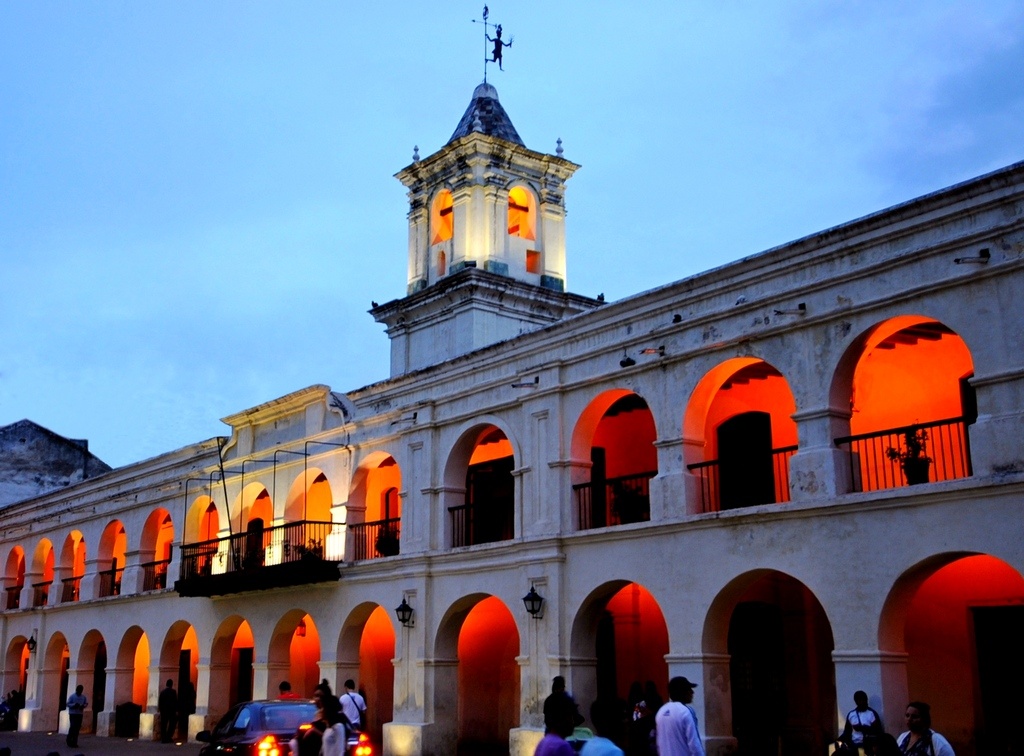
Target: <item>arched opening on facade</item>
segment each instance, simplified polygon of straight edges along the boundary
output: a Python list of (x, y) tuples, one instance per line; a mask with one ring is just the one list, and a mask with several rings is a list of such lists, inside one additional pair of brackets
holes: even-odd
[(925, 561), (901, 576), (887, 598), (880, 622), (879, 649), (906, 655), (905, 679), (902, 668), (893, 669), (884, 679), (887, 721), (902, 724), (903, 708), (909, 699), (929, 702), (936, 729), (949, 739), (957, 755), (1012, 753), (1019, 738), (1014, 722), (1024, 702), (1020, 684), (1024, 671), (1024, 577), (1007, 563), (991, 555), (944, 554)]
[[(114, 676), (112, 709), (117, 712), (117, 707), (123, 704), (133, 704), (138, 707), (140, 712), (146, 710), (149, 687), (151, 651), (148, 636), (138, 625), (132, 625), (124, 634), (118, 648)], [(127, 736), (137, 736), (139, 723), (137, 717), (123, 718), (120, 724), (120, 734)]]
[(167, 679), (173, 680), (178, 697), (178, 726), (179, 737), (186, 737), (188, 732), (188, 717), (196, 712), (196, 686), (198, 682), (198, 671), (199, 653), (198, 638), (193, 626), (185, 620), (178, 620), (172, 624), (165, 635), (160, 652), (158, 687), (162, 689)]
[(271, 635), (268, 653), (269, 686), (271, 695), (276, 692), (280, 683), (285, 680), (289, 682), (293, 692), (302, 697), (311, 697), (319, 681), (319, 662), (321, 658), (321, 644), (319, 632), (311, 616), (300, 609), (295, 609), (286, 613), (278, 622)]
[(837, 703), (832, 655), (834, 641), (830, 623), (818, 599), (803, 583), (784, 573), (760, 569), (734, 579), (712, 603), (705, 622), (703, 644), (705, 654), (719, 657), (728, 653), (728, 671), (711, 669), (705, 672), (705, 706), (708, 718), (706, 733), (709, 738), (738, 740), (739, 752), (756, 754), (795, 753), (823, 753), (835, 737)]
[(657, 474), (656, 431), (653, 415), (642, 397), (625, 389), (616, 389), (602, 393), (591, 402), (581, 415), (573, 434), (572, 449), (574, 464), (572, 470), (578, 527), (584, 529), (646, 521), (650, 519), (649, 481)]
[(831, 387), (830, 405), (839, 409), (850, 408), (849, 435), (834, 439), (838, 447), (848, 453), (853, 491), (869, 491), (971, 476), (969, 426), (977, 420), (977, 401), (969, 379), (973, 377), (973, 359), (964, 341), (945, 324), (920, 316), (900, 316), (883, 322), (859, 337), (842, 358)]
[(453, 197), (451, 191), (444, 189), (437, 194), (432, 202), (430, 223), (431, 243), (433, 245), (452, 240), (454, 229), (454, 216)]
[(52, 634), (45, 644), (45, 650), (41, 646), (37, 652), (41, 659), (38, 673), (39, 679), (39, 690), (38, 695), (40, 723), (44, 729), (56, 729), (59, 722), (59, 713), (65, 709), (68, 695), (69, 667), (69, 647), (65, 637), (60, 631)]
[(279, 528), (273, 540), (281, 542), (284, 552), (279, 560), (276, 556), (274, 561), (289, 561), (311, 554), (333, 560), (343, 559), (343, 534), (340, 530), (336, 535), (332, 521), (333, 494), (326, 475), (319, 468), (310, 468), (294, 480), (285, 502), (285, 524)]
[(571, 674), (570, 687), (584, 715), (588, 715), (591, 703), (597, 699), (620, 702), (632, 711), (642, 700), (648, 710), (617, 733), (619, 745), (630, 753), (644, 753), (657, 709), (667, 698), (668, 667), (665, 658), (669, 651), (668, 629), (660, 606), (648, 590), (637, 583), (615, 580), (599, 586), (586, 598), (573, 622), (571, 641)]
[(442, 660), (457, 660), (457, 664), (435, 667), (435, 727), (453, 734), (459, 756), (508, 754), (510, 730), (519, 725), (520, 697), (520, 670), (516, 660), (520, 646), (519, 632), (514, 618), (504, 603), (496, 597), (479, 594), (461, 599), (450, 608), (440, 623), (437, 639), (437, 659)]
[(107, 655), (106, 645), (102, 635), (97, 629), (91, 629), (85, 635), (79, 650), (76, 668), (76, 683), (82, 685), (89, 703), (82, 728), (83, 732), (96, 732), (97, 718), (100, 712), (105, 711)]
[(26, 566), (25, 552), (21, 546), (15, 546), (8, 554), (4, 575), (5, 600), (4, 605), (7, 610), (20, 608), (21, 594), (24, 589)]
[(42, 607), (55, 602), (50, 600), (54, 575), (55, 556), (53, 546), (49, 539), (44, 538), (40, 540), (34, 552), (31, 573), (33, 593), (32, 600), (32, 607)]
[(715, 511), (789, 501), (789, 460), (797, 449), (797, 428), (792, 416), (796, 409), (794, 397), (786, 380), (777, 369), (763, 360), (752, 357), (732, 358), (712, 369), (699, 382), (688, 402), (684, 418), (684, 459), (691, 474), (699, 478), (700, 500), (697, 511)]
[(454, 548), (513, 539), (514, 535), (515, 487), (513, 473), (515, 464), (512, 444), (504, 432), (495, 425), (482, 425), (465, 433), (451, 452), (445, 474), (449, 517), (450, 541)]
[(392, 660), (395, 655), (396, 634), (389, 613), (380, 605), (365, 603), (355, 608), (347, 619), (340, 635), (338, 647), (338, 690), (341, 691), (345, 679), (353, 679), (367, 702), (367, 729), (374, 742), (381, 742), (383, 725), (391, 721), (394, 708), (394, 667)]
[(143, 528), (140, 546), (140, 558), (143, 571), (143, 591), (160, 590), (167, 588), (167, 572), (171, 561), (174, 530), (172, 519), (168, 511), (159, 507), (149, 515)]
[(100, 567), (98, 593), (99, 597), (120, 595), (126, 554), (127, 540), (125, 528), (120, 521), (114, 520), (107, 524), (101, 536), (98, 555)]
[(219, 540), (220, 516), (218, 507), (210, 497), (204, 495), (196, 498), (190, 507), (186, 519), (184, 545), (182, 549), (180, 573), (181, 577), (186, 579), (195, 576), (207, 576), (212, 574), (220, 545)]
[(348, 552), (353, 560), (359, 560), (398, 555), (400, 551), (401, 519), (401, 507), (399, 493), (401, 486), (401, 471), (393, 456), (384, 452), (374, 452), (361, 462), (354, 475), (347, 508), (347, 520), (351, 542)]
[(241, 617), (234, 615), (224, 620), (215, 634), (211, 650), (211, 666), (209, 696), (209, 713), (219, 717), (237, 702), (249, 700), (253, 697), (254, 647), (254, 638), (251, 626)]
[(86, 547), (82, 533), (75, 529), (67, 537), (62, 548), (59, 568), (60, 592), (60, 603), (66, 603), (78, 601), (80, 596), (81, 581), (85, 571)]
[[(12, 709), (18, 710), (24, 708), (27, 695), (28, 672), (31, 655), (28, 646), (28, 638), (20, 635), (15, 635), (8, 644), (5, 656), (3, 675), (3, 692), (16, 691), (16, 698), (11, 702)], [(13, 721), (17, 721), (17, 710), (15, 712)]]
[(274, 523), (274, 508), (269, 492), (260, 482), (247, 485), (236, 500), (235, 507), (237, 514), (235, 518), (236, 525), (235, 533), (244, 533), (245, 537), (232, 544), (234, 551), (232, 558), (236, 560), (235, 569), (250, 569), (264, 566), (267, 558), (267, 547), (271, 545), (271, 529)]
[(508, 235), (528, 240), (536, 240), (536, 200), (533, 192), (522, 186), (515, 186), (509, 190), (508, 207)]

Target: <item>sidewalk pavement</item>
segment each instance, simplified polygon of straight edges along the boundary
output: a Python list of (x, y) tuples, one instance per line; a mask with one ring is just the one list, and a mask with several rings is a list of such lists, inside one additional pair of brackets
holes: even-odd
[(56, 733), (49, 734), (45, 732), (0, 732), (0, 747), (6, 746), (10, 748), (12, 756), (47, 756), (53, 752), (63, 756), (75, 756), (80, 753), (86, 756), (198, 756), (202, 743), (163, 744), (158, 741), (130, 739), (111, 737), (98, 737), (86, 734), (80, 735), (78, 748), (69, 748), (65, 742), (65, 735)]

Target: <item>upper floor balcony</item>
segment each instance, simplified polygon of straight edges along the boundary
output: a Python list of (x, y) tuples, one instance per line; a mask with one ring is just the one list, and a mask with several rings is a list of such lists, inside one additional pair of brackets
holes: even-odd
[(246, 532), (180, 546), (180, 573), (174, 587), (181, 596), (211, 596), (337, 580), (339, 576), (337, 565), (341, 560), (344, 538), (342, 527), (332, 522), (302, 520), (268, 528), (250, 526)]

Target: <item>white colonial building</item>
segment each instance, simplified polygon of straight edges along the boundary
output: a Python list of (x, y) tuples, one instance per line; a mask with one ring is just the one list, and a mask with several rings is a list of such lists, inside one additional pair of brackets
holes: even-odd
[[(523, 146), (493, 87), (481, 85), (448, 144), (397, 174), (409, 192), (408, 291), (371, 311), (392, 339), (392, 376), (346, 394), (318, 384), (224, 419), (230, 434), (101, 474), (3, 506), (0, 555), (5, 591), (0, 621), (4, 689), (24, 691), (21, 730), (57, 728), (67, 689), (82, 683), (91, 702), (85, 723), (104, 735), (135, 728), (136, 705), (144, 735), (153, 733), (158, 691), (167, 677), (197, 690), (190, 732), (209, 726), (239, 699), (274, 696), (282, 679), (307, 696), (318, 681), (356, 678), (370, 701), (370, 728), (388, 754), (531, 753), (543, 729), (541, 706), (554, 675), (563, 674), (584, 711), (597, 696), (629, 698), (635, 683), (651, 681), (663, 697), (670, 675), (700, 682), (695, 702), (709, 753), (823, 754), (860, 688), (897, 733), (908, 699), (931, 702), (936, 726), (964, 754), (1006, 753), (1023, 702), (1019, 681), (1024, 662), (1024, 163), (1016, 165), (691, 278), (610, 304), (566, 290), (565, 190), (576, 164)], [(522, 601), (531, 590), (544, 599), (536, 615)]]

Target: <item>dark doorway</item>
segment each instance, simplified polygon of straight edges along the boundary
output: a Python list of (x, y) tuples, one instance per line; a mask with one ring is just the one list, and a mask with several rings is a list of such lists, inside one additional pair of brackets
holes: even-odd
[(244, 647), (233, 650), (232, 655), (234, 660), (233, 671), (236, 677), (234, 686), (235, 696), (230, 705), (240, 702), (252, 700), (253, 678), (253, 647)]
[(97, 647), (93, 670), (93, 682), (91, 694), (92, 708), (92, 732), (96, 733), (96, 727), (98, 714), (105, 709), (105, 695), (107, 656), (105, 642), (100, 641)]
[(786, 721), (785, 658), (784, 654), (782, 613), (779, 606), (758, 602), (746, 602), (738, 605), (734, 611), (729, 627), (728, 650), (731, 657), (730, 676), (732, 695), (733, 729), (739, 748), (738, 752), (744, 756), (778, 755), (783, 725)]
[(58, 710), (63, 712), (66, 708), (66, 704), (68, 696), (69, 674), (69, 657), (66, 651), (61, 660), (60, 677), (60, 694)]
[(775, 485), (772, 461), (772, 442), (771, 417), (768, 413), (753, 411), (737, 415), (719, 425), (717, 432), (720, 484), (720, 508), (724, 510), (775, 502)]
[(597, 662), (596, 671), (597, 697), (606, 700), (616, 700), (618, 696), (617, 663), (615, 640), (614, 619), (611, 613), (607, 611), (603, 611), (598, 621), (596, 633), (595, 654)]
[(515, 459), (510, 456), (469, 466), (467, 473), (466, 498), (468, 521), (468, 545), (513, 539), (514, 481), (512, 474)]
[(976, 736), (979, 755), (1021, 756), (1024, 750), (1016, 725), (1016, 718), (1024, 708), (1024, 691), (1019, 683), (1024, 676), (1024, 645), (1020, 642), (1024, 635), (1024, 606), (999, 606), (995, 607), (972, 607), (978, 670), (981, 709)]

